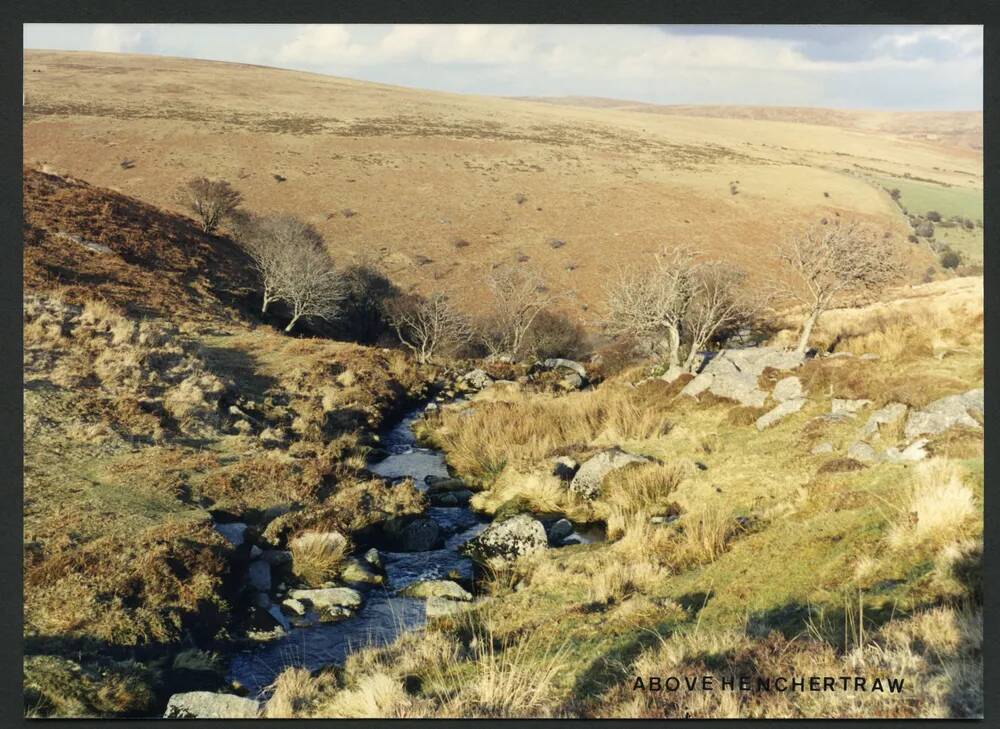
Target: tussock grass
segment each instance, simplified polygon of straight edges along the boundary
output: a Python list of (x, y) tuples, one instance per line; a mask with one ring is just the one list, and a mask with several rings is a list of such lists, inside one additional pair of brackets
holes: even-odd
[(289, 545), (292, 556), (292, 569), (294, 574), (310, 586), (317, 587), (334, 577), (345, 560), (351, 549), (349, 539), (336, 532), (319, 533), (315, 532), (307, 532), (292, 540)]
[(265, 707), (264, 717), (272, 719), (291, 718), (300, 718), (308, 716), (322, 696), (336, 688), (336, 679), (333, 671), (325, 671), (314, 677), (309, 671), (301, 667), (289, 667), (279, 674), (274, 681), (267, 689), (271, 695)]
[(670, 423), (665, 410), (636, 390), (612, 384), (596, 389), (555, 397), (521, 395), (507, 402), (484, 403), (475, 408), (471, 414), (442, 413), (440, 427), (434, 430), (434, 440), (445, 450), (449, 464), (459, 473), (482, 479), (495, 478), (507, 464), (517, 467), (536, 464), (557, 448), (580, 443), (595, 446), (612, 445), (662, 436), (670, 430)]
[(920, 544), (942, 545), (963, 535), (979, 513), (972, 491), (963, 483), (961, 469), (953, 462), (941, 459), (934, 459), (917, 465), (914, 482), (910, 487), (900, 514), (888, 537), (889, 544), (897, 550)]

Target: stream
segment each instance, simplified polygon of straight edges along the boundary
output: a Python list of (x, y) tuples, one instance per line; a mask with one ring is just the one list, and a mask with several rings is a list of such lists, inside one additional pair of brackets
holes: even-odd
[[(466, 507), (429, 507), (424, 514), (438, 523), (445, 540), (443, 548), (420, 552), (400, 552), (380, 551), (385, 577), (383, 584), (368, 589), (361, 607), (354, 615), (338, 622), (291, 629), (288, 633), (280, 638), (254, 646), (235, 655), (230, 665), (228, 680), (237, 682), (248, 690), (251, 696), (258, 695), (281, 671), (290, 666), (301, 666), (311, 671), (332, 664), (342, 664), (349, 654), (364, 647), (389, 643), (404, 631), (418, 629), (426, 623), (425, 600), (400, 596), (395, 593), (414, 582), (427, 579), (445, 579), (449, 573), (457, 573), (463, 578), (472, 579), (472, 561), (456, 551), (460, 545), (484, 529), (489, 522)], [(425, 476), (449, 477), (443, 454), (417, 445), (411, 425), (424, 414), (422, 408), (410, 413), (382, 437), (383, 445), (391, 455), (368, 468), (372, 473), (390, 481), (411, 477), (417, 489), (426, 490)]]

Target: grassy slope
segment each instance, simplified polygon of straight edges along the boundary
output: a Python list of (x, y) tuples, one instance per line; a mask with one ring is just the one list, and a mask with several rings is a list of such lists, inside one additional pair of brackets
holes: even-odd
[[(814, 443), (829, 439), (841, 455), (870, 411), (849, 422), (818, 425), (813, 417), (829, 411), (831, 397), (868, 397), (877, 404), (900, 399), (918, 408), (936, 397), (982, 386), (981, 288), (969, 279), (917, 288), (894, 304), (830, 313), (817, 335), (819, 341), (847, 333), (837, 349), (881, 352), (882, 360), (864, 363), (833, 359), (809, 364), (800, 372), (810, 399), (803, 410), (760, 434), (737, 406), (710, 399), (700, 404), (676, 396), (676, 387), (655, 381), (624, 392), (668, 417), (674, 426), (666, 435), (650, 437), (622, 427), (611, 381), (592, 394), (572, 394), (538, 404), (530, 398), (508, 397), (512, 420), (543, 420), (546, 408), (563, 414), (550, 427), (590, 411), (587, 399), (602, 398), (607, 404), (592, 441), (606, 444), (610, 431), (624, 447), (661, 458), (685, 474), (677, 487), (663, 493), (682, 504), (687, 532), (697, 514), (749, 517), (746, 527), (733, 531), (714, 558), (707, 555), (711, 538), (691, 544), (682, 533), (641, 527), (650, 510), (615, 526), (618, 541), (552, 550), (501, 574), (491, 583), (494, 597), (467, 618), (440, 625), (425, 640), (458, 640), (458, 665), (446, 670), (408, 641), (356, 661), (342, 678), (352, 687), (374, 672), (393, 677), (402, 663), (424, 680), (424, 688), (378, 710), (413, 715), (677, 715), (689, 710), (696, 716), (954, 716), (981, 711), (982, 688), (973, 612), (982, 599), (975, 566), (964, 572), (953, 565), (974, 557), (982, 533), (983, 465), (981, 432), (953, 431), (931, 440), (930, 451), (971, 490), (975, 514), (917, 539), (904, 525), (912, 486), (929, 478), (924, 466), (883, 464), (867, 467), (836, 454), (809, 455)], [(738, 702), (635, 695), (627, 689), (644, 670), (666, 675), (693, 674), (906, 675), (912, 692), (906, 700), (742, 696)], [(490, 509), (515, 493), (541, 509), (552, 509), (544, 476), (521, 477), (519, 490), (463, 449), (488, 448), (490, 405), (480, 416), (447, 415), (427, 430), (471, 482), (486, 479), (487, 490), (475, 498)], [(524, 689), (509, 705), (493, 704), (488, 687), (518, 688), (512, 677), (520, 671), (544, 685), (541, 697)], [(544, 461), (527, 464), (528, 441), (512, 429), (509, 466), (523, 473), (544, 473)], [(460, 649), (470, 632), (511, 652), (509, 662)], [(311, 704), (314, 715), (346, 715), (343, 703), (327, 690)], [(606, 485), (606, 494), (593, 509), (636, 508), (620, 491)], [(585, 454), (591, 448), (553, 430), (548, 446)], [(559, 506), (571, 514), (576, 507), (570, 499)], [(905, 350), (893, 349), (903, 331)], [(883, 447), (899, 436), (886, 432)]]
[[(379, 513), (410, 510), (405, 489), (391, 492), (375, 482), (359, 489), (371, 434), (391, 412), (422, 392), (430, 373), (416, 370), (401, 354), (327, 340), (293, 339), (255, 322), (244, 306), (250, 283), (245, 263), (229, 240), (202, 235), (188, 221), (116, 193), (35, 172), (25, 172), (25, 562), (26, 708), (37, 715), (102, 715), (153, 711), (181, 670), (169, 662), (192, 635), (202, 645), (227, 624), (237, 596), (229, 577), (233, 550), (211, 527), (211, 511), (249, 517), (274, 504), (294, 502), (304, 506), (300, 529), (314, 517), (350, 533)], [(228, 411), (236, 402), (258, 422), (250, 427)], [(109, 247), (111, 252), (93, 252), (61, 233)], [(283, 433), (281, 444), (266, 444), (259, 436), (266, 428)], [(366, 491), (373, 511), (359, 511), (356, 502)], [(199, 680), (204, 688), (218, 680), (212, 669)], [(144, 655), (142, 665), (124, 659)]]

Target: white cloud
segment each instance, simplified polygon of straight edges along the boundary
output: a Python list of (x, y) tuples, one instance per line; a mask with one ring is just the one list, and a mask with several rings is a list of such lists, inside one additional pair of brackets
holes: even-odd
[(25, 25), (25, 46), (142, 52), (257, 63), (431, 89), (505, 95), (585, 95), (626, 98), (663, 103), (747, 103), (894, 108), (982, 108), (982, 27), (970, 26), (775, 27), (773, 34), (760, 27), (672, 27), (629, 25), (148, 25), (50, 26)]
[(142, 40), (142, 31), (132, 26), (116, 24), (96, 24), (93, 29), (90, 36), (90, 49), (95, 51), (108, 52), (126, 52), (137, 49)]

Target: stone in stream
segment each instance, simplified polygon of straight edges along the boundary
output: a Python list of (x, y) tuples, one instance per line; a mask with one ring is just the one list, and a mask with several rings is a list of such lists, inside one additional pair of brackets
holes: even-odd
[(288, 598), (282, 601), (282, 606), (287, 609), (288, 612), (294, 615), (301, 616), (306, 613), (306, 609), (302, 602), (294, 598)]
[(335, 587), (334, 588), (294, 589), (288, 592), (288, 596), (293, 599), (307, 602), (319, 610), (334, 607), (359, 608), (362, 603), (362, 594), (355, 589), (346, 587)]
[(288, 566), (292, 564), (292, 557), (291, 552), (283, 550), (263, 550), (259, 558), (268, 564), (273, 568), (278, 568)]
[(491, 523), (485, 530), (459, 547), (461, 553), (483, 563), (496, 559), (511, 561), (523, 555), (546, 549), (548, 545), (548, 539), (544, 527), (541, 522), (526, 514), (519, 514), (504, 521)]
[(434, 549), (439, 545), (441, 540), (440, 527), (433, 519), (425, 516), (391, 518), (383, 524), (382, 531), (393, 550), (406, 552), (427, 551)]
[(353, 611), (345, 607), (334, 605), (318, 611), (319, 622), (324, 623), (340, 621), (354, 615)]
[(259, 591), (266, 593), (270, 591), (272, 583), (270, 566), (266, 561), (260, 560), (255, 560), (249, 564), (247, 575), (247, 579), (250, 586)]
[(429, 494), (441, 493), (455, 491), (467, 490), (467, 486), (461, 479), (455, 478), (445, 478), (429, 476), (424, 479), (428, 487), (426, 492)]
[(340, 579), (345, 582), (350, 583), (375, 584), (380, 584), (384, 581), (382, 575), (375, 573), (369, 563), (355, 557), (350, 557), (345, 560), (343, 565), (340, 569)]
[(434, 493), (430, 494), (430, 503), (435, 506), (456, 507), (468, 505), (472, 496), (472, 492), (466, 489), (460, 490)]
[(464, 610), (467, 607), (461, 602), (441, 597), (432, 597), (427, 599), (425, 606), (425, 614), (427, 619), (446, 617), (456, 614)]
[(595, 455), (586, 461), (578, 470), (570, 483), (569, 490), (586, 499), (595, 499), (600, 495), (602, 482), (609, 473), (634, 463), (644, 463), (649, 462), (648, 458), (628, 453), (618, 448), (610, 448)]
[(363, 557), (366, 562), (374, 568), (380, 571), (383, 571), (383, 566), (380, 554), (377, 549), (371, 548), (366, 551)]
[(399, 593), (404, 596), (422, 598), (441, 598), (451, 600), (470, 601), (474, 598), (471, 594), (454, 581), (448, 580), (421, 580), (405, 587)]
[(234, 695), (202, 691), (173, 694), (170, 698), (162, 718), (171, 719), (224, 719), (257, 718), (261, 708), (259, 701)]
[(232, 546), (237, 547), (241, 546), (244, 542), (245, 534), (247, 527), (246, 523), (234, 522), (235, 523), (215, 524), (214, 527)]
[(552, 524), (548, 530), (548, 538), (551, 544), (557, 545), (572, 534), (574, 530), (572, 523), (568, 519), (562, 518)]

